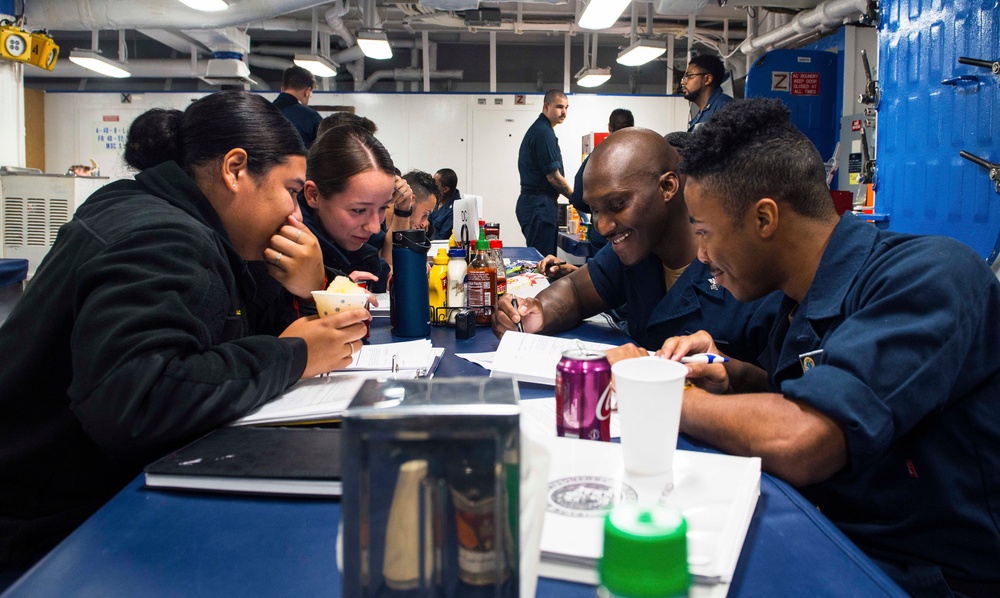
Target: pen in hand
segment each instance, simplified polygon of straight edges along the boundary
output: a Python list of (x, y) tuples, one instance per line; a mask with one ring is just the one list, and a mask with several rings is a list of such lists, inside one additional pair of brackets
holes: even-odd
[(707, 353), (700, 353), (698, 354), (694, 354), (687, 356), (681, 358), (680, 362), (684, 364), (692, 364), (701, 363), (708, 364), (729, 362), (728, 358), (723, 356)]
[[(512, 297), (512, 302), (511, 300), (512, 305), (516, 311), (518, 309), (518, 305), (516, 297)], [(517, 328), (518, 332), (522, 332), (523, 334), (523, 327), (521, 322), (520, 319), (517, 323)], [(518, 313), (519, 317), (521, 316)]]

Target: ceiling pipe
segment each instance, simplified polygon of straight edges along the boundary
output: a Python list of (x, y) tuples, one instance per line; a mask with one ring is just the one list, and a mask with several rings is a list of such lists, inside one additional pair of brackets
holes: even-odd
[(349, 8), (345, 0), (335, 0), (333, 7), (327, 10), (324, 15), (324, 19), (331, 30), (331, 33), (343, 39), (347, 46), (354, 46), (356, 42), (354, 35), (346, 26), (343, 21), (343, 17), (349, 12)]
[(243, 0), (233, 3), (226, 11), (212, 12), (195, 11), (175, 0), (140, 0), (125, 2), (118, 0), (77, 0), (72, 2), (28, 2), (25, 7), (25, 17), (32, 27), (54, 30), (129, 29), (150, 28), (162, 28), (166, 22), (176, 29), (211, 29), (244, 24), (299, 10), (327, 4), (326, 0)]
[(294, 65), (294, 63), (290, 60), (272, 56), (267, 56), (248, 54), (247, 59), (249, 66), (257, 68), (282, 71)]
[[(373, 73), (354, 90), (360, 92), (368, 91), (377, 82), (386, 79), (392, 79), (396, 81), (420, 81), (423, 77), (423, 69), (419, 68), (399, 68), (379, 70)], [(431, 71), (429, 74), (430, 79), (462, 79), (464, 76), (464, 71), (460, 69), (455, 70)]]
[(815, 32), (835, 29), (844, 23), (845, 19), (859, 18), (865, 14), (870, 0), (827, 0), (814, 8), (799, 13), (786, 24), (755, 37), (748, 37), (738, 48), (749, 57), (769, 49), (781, 47)]

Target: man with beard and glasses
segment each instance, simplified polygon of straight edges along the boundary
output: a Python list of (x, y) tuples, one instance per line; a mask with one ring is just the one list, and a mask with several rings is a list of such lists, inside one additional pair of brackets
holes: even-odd
[(685, 98), (696, 106), (698, 111), (689, 123), (688, 132), (694, 131), (700, 125), (708, 121), (713, 114), (734, 99), (723, 93), (721, 86), (725, 78), (725, 68), (722, 62), (716, 55), (698, 55), (691, 59), (684, 74), (681, 79), (681, 91)]

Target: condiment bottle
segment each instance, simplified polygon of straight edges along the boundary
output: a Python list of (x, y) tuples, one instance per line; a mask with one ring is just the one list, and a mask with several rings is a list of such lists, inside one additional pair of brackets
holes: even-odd
[(462, 249), (453, 249), (448, 252), (449, 259), (447, 276), (448, 276), (447, 304), (448, 310), (448, 322), (453, 324), (458, 311), (466, 306), (467, 267), (466, 258), (466, 251)]
[(434, 260), (428, 279), (429, 302), (431, 321), (435, 323), (444, 323), (447, 319), (448, 272), (449, 264), (449, 256), (446, 248), (439, 248)]

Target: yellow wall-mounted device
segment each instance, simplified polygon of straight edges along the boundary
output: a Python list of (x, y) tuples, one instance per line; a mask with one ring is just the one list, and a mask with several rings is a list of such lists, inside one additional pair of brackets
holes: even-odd
[(29, 62), (31, 57), (31, 34), (12, 26), (0, 26), (0, 58), (24, 62)]
[(53, 39), (44, 33), (35, 32), (31, 34), (31, 52), (30, 63), (45, 70), (52, 71), (58, 58), (60, 49)]

